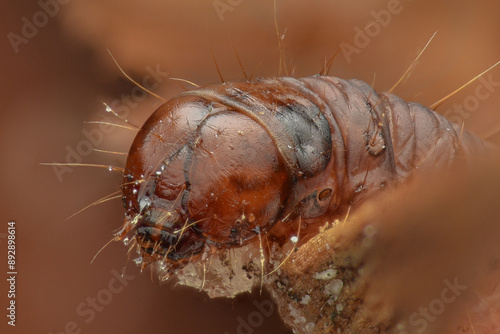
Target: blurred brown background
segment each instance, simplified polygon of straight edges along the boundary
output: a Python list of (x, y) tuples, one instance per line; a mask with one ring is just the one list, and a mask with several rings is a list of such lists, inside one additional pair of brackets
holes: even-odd
[[(87, 152), (79, 155), (83, 163), (99, 163), (123, 166), (124, 158), (85, 151), (86, 133), (100, 128), (83, 122), (110, 119), (100, 102), (115, 103), (129, 112), (129, 118), (140, 125), (159, 103), (156, 99), (142, 96), (120, 73), (108, 54), (108, 48), (126, 72), (140, 82), (154, 69), (201, 84), (219, 81), (211, 54), (212, 48), (225, 80), (244, 78), (232, 49), (236, 50), (247, 72), (260, 76), (278, 75), (279, 51), (277, 45), (272, 1), (109, 1), (54, 1), (2, 2), (0, 31), (4, 36), (0, 55), (2, 70), (0, 95), (2, 100), (0, 143), (3, 158), (0, 167), (2, 190), (0, 205), (1, 268), (6, 268), (6, 232), (8, 219), (17, 221), (17, 333), (61, 333), (74, 322), (81, 333), (200, 333), (244, 333), (241, 323), (254, 319), (253, 333), (289, 333), (275, 312), (269, 316), (257, 316), (258, 309), (252, 302), (269, 300), (269, 295), (242, 296), (234, 300), (210, 300), (201, 292), (150, 280), (149, 270), (142, 275), (130, 261), (125, 272), (131, 279), (120, 292), (110, 293), (109, 283), (126, 264), (126, 248), (116, 242), (107, 247), (90, 266), (90, 260), (121, 224), (123, 212), (119, 199), (91, 208), (69, 220), (65, 219), (88, 204), (119, 189), (120, 175), (99, 169), (77, 168), (58, 177), (51, 166), (40, 166), (40, 162), (65, 162), (70, 150)], [(439, 31), (410, 78), (396, 89), (397, 95), (428, 105), (452, 91), (500, 59), (500, 4), (496, 1), (401, 1), (396, 12), (349, 60), (341, 52), (335, 60), (331, 74), (345, 78), (358, 78), (371, 83), (379, 90), (387, 90), (396, 82), (434, 32)], [(362, 29), (396, 1), (314, 1), (277, 1), (279, 30), (284, 33), (285, 58), (296, 77), (320, 73), (325, 61), (342, 42), (355, 46), (355, 28)], [(465, 127), (483, 137), (498, 129), (500, 90), (493, 85), (489, 97), (474, 101), (476, 82), (441, 106), (439, 111), (454, 116), (453, 104), (472, 103), (464, 118)], [(134, 132), (116, 129), (97, 138), (95, 148), (127, 152)], [(155, 91), (166, 99), (182, 91), (177, 83), (160, 76)], [(97, 298), (106, 304), (91, 319), (87, 298)], [(0, 304), (5, 313), (7, 288), (2, 278)], [(491, 72), (492, 81), (500, 82), (499, 68)], [(7, 327), (4, 314), (0, 328)], [(32, 30), (25, 26), (37, 23)], [(491, 139), (500, 142), (498, 134)]]

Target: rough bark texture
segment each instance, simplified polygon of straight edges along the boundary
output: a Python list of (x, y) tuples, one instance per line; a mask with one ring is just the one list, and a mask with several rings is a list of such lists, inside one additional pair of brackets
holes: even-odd
[(370, 319), (370, 315), (362, 306), (366, 291), (367, 283), (366, 277), (358, 274), (362, 271), (364, 259), (372, 241), (372, 237), (369, 227), (365, 231), (362, 227), (353, 229), (349, 222), (339, 223), (330, 228), (326, 229), (299, 249), (282, 267), (273, 282), (269, 282), (268, 287), (276, 301), (285, 322), (291, 326), (296, 333), (331, 333), (335, 328), (349, 329), (353, 332), (376, 333), (387, 326), (379, 325), (379, 319)]

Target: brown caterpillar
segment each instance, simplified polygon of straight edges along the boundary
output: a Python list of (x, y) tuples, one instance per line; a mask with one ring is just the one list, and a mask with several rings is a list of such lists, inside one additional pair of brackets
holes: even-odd
[(418, 169), (449, 167), (458, 157), (466, 157), (485, 150), (485, 144), (473, 135), (460, 129), (432, 110), (417, 103), (407, 102), (392, 94), (378, 93), (369, 85), (359, 80), (344, 80), (334, 77), (320, 75), (298, 79), (289, 77), (265, 78), (249, 81), (216, 84), (183, 93), (165, 103), (151, 115), (137, 135), (129, 152), (122, 187), (125, 210), (125, 224), (115, 238), (122, 239), (132, 233), (140, 247), (144, 265), (160, 259), (170, 273), (210, 249), (239, 247), (273, 231), (296, 231), (298, 218), (304, 231), (319, 217), (341, 217), (349, 207), (355, 206), (390, 185), (403, 182)]

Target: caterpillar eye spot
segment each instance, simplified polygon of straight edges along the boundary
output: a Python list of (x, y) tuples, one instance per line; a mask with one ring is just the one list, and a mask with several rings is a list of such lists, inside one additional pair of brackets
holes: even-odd
[(332, 189), (324, 189), (319, 193), (318, 198), (319, 201), (323, 201), (327, 199), (331, 196), (332, 192)]

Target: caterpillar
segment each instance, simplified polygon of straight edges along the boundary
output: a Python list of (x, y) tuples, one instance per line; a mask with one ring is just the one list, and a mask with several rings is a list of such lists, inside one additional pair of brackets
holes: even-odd
[(174, 272), (193, 259), (218, 249), (240, 247), (267, 235), (285, 235), (299, 226), (304, 231), (322, 218), (339, 217), (382, 190), (404, 182), (414, 174), (422, 170), (448, 167), (456, 161), (487, 150), (486, 144), (472, 134), (451, 123), (431, 109), (414, 102), (406, 102), (390, 93), (378, 93), (368, 84), (357, 79), (345, 80), (331, 76), (317, 75), (303, 78), (279, 77), (215, 84), (182, 93), (159, 107), (142, 126), (130, 149), (123, 177), (122, 198), (126, 212), (124, 226), (114, 237), (128, 241), (131, 235), (139, 246), (144, 266), (159, 259), (168, 272)]

